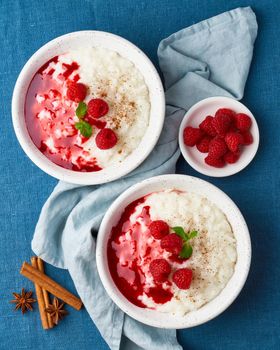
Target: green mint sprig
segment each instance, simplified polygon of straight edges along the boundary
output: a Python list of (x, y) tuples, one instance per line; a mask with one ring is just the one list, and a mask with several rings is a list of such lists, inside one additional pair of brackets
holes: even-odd
[(173, 227), (172, 229), (178, 236), (182, 238), (183, 242), (183, 246), (179, 255), (182, 258), (190, 258), (193, 252), (193, 249), (189, 242), (192, 238), (194, 238), (198, 235), (198, 231), (192, 231), (188, 233), (185, 232), (183, 228), (184, 227), (176, 226), (178, 227)]
[(76, 110), (76, 116), (80, 119), (81, 119), (86, 115), (87, 111), (88, 108), (86, 103), (84, 102), (79, 102), (78, 106)]
[(75, 128), (80, 131), (80, 132), (84, 137), (88, 138), (92, 136), (92, 127), (88, 122), (81, 120), (79, 122), (75, 123)]
[(80, 119), (78, 120), (80, 121), (75, 123), (75, 128), (80, 131), (80, 132), (83, 136), (87, 138), (91, 137), (92, 133), (92, 125), (87, 122), (83, 120), (84, 116), (86, 115), (87, 111), (88, 108), (86, 103), (81, 101), (76, 109), (76, 116)]

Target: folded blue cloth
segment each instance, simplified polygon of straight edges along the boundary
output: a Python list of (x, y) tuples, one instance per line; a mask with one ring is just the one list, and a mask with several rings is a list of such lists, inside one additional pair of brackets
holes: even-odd
[(256, 17), (250, 7), (232, 10), (177, 32), (161, 42), (158, 49), (159, 62), (165, 81), (167, 110), (164, 128), (158, 144), (146, 161), (128, 176), (113, 182), (96, 186), (79, 186), (61, 182), (57, 185), (42, 210), (32, 243), (32, 248), (35, 253), (49, 263), (61, 268), (68, 269), (85, 307), (111, 349), (115, 350), (120, 349), (134, 350), (138, 349), (157, 350), (182, 350), (176, 339), (176, 331), (153, 328), (140, 323), (126, 315), (113, 303), (104, 290), (97, 272), (95, 258), (95, 237), (104, 213), (115, 198), (130, 186), (148, 177), (175, 172), (175, 165), (180, 153), (178, 149), (177, 138), (179, 124), (186, 111), (196, 102), (206, 97), (218, 95), (228, 96), (238, 99), (242, 98), (253, 52), (253, 46), (257, 33)]

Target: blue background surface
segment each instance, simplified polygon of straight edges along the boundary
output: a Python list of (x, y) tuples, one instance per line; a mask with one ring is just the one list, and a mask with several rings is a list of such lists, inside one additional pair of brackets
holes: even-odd
[[(30, 245), (35, 225), (42, 206), (57, 181), (34, 166), (21, 149), (15, 137), (12, 127), (10, 107), (12, 92), (17, 76), (25, 62), (40, 46), (57, 36), (77, 30), (94, 29), (108, 31), (125, 37), (140, 47), (152, 60), (158, 68), (156, 50), (161, 39), (182, 28), (235, 7), (251, 5), (257, 16), (259, 33), (256, 43), (253, 61), (243, 101), (253, 112), (259, 124), (261, 139), (259, 152), (250, 166), (240, 173), (229, 178), (217, 179), (202, 176), (193, 170), (181, 159), (178, 164), (178, 172), (201, 177), (215, 184), (231, 196), (243, 213), (250, 229), (253, 249), (252, 265), (248, 280), (241, 294), (230, 308), (215, 320), (196, 328), (178, 331), (178, 339), (185, 349), (197, 350), (242, 349), (280, 349), (280, 288), (280, 266), (278, 262), (280, 251), (280, 237), (278, 221), (280, 212), (279, 196), (280, 180), (279, 172), (280, 126), (280, 79), (279, 70), (280, 44), (280, 2), (273, 0), (253, 1), (203, 0), (199, 1), (169, 0), (142, 1), (120, 0), (80, 0), (40, 1), (0, 0), (0, 96), (1, 126), (0, 151), (1, 177), (0, 212), (0, 349), (89, 349), (104, 350), (108, 348), (85, 310), (78, 312), (68, 307), (69, 314), (58, 327), (47, 332), (42, 329), (38, 311), (24, 315), (14, 312), (10, 301), (12, 291), (20, 291), (22, 287), (34, 290), (33, 284), (19, 274), (21, 263), (32, 256)], [(47, 273), (74, 293), (75, 289), (67, 271), (47, 266)]]

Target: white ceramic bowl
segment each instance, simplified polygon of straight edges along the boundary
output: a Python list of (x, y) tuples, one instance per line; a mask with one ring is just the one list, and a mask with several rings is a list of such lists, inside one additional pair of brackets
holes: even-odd
[[(98, 271), (102, 282), (108, 294), (112, 299), (125, 313), (139, 321), (152, 326), (164, 328), (189, 328), (206, 322), (212, 319), (224, 311), (234, 300), (238, 295), (242, 288), (246, 280), (249, 270), (251, 258), (251, 246), (249, 233), (245, 220), (237, 207), (227, 195), (216, 187), (207, 182), (197, 178), (184, 175), (165, 175), (151, 178), (132, 186), (116, 199), (105, 214), (100, 227), (97, 240), (96, 254)], [(234, 273), (226, 286), (218, 296), (198, 310), (188, 313), (184, 316), (177, 316), (148, 309), (138, 307), (128, 301), (118, 289), (112, 280), (108, 266), (107, 253), (107, 245), (110, 235), (112, 227), (116, 225), (125, 207), (133, 201), (145, 195), (155, 191), (159, 191), (168, 188), (174, 188), (179, 190), (192, 192), (206, 197), (220, 208), (226, 215), (232, 227), (237, 243), (237, 261)]]
[[(130, 172), (142, 163), (154, 147), (160, 135), (163, 126), (165, 111), (165, 100), (163, 87), (159, 76), (154, 66), (144, 53), (134, 45), (128, 41), (118, 36), (109, 33), (97, 31), (80, 31), (61, 36), (49, 42), (38, 50), (28, 61), (23, 68), (17, 80), (14, 90), (12, 102), (12, 113), (14, 129), (19, 142), (25, 152), (28, 156), (37, 166), (50, 175), (56, 178), (67, 182), (79, 184), (98, 184), (108, 182), (116, 179)], [(115, 51), (135, 64), (142, 74), (149, 89), (151, 108), (149, 125), (145, 134), (137, 149), (133, 152), (119, 165), (106, 168), (98, 172), (83, 173), (65, 169), (53, 163), (39, 151), (32, 141), (27, 130), (24, 113), (25, 96), (31, 80), (39, 68), (51, 58), (72, 49), (76, 49), (84, 45), (88, 45), (97, 46)]]
[[(255, 118), (248, 108), (240, 102), (228, 97), (211, 97), (200, 101), (190, 108), (188, 112), (185, 115), (181, 123), (179, 131), (179, 144), (183, 156), (190, 166), (202, 174), (214, 177), (224, 177), (232, 175), (244, 169), (253, 159), (257, 151), (259, 144), (259, 129)], [(215, 112), (220, 108), (229, 108), (239, 113), (244, 113), (250, 116), (252, 120), (252, 125), (250, 131), (254, 140), (252, 144), (244, 147), (238, 161), (233, 164), (228, 164), (221, 168), (216, 168), (208, 165), (203, 161), (207, 154), (199, 152), (196, 147), (189, 147), (184, 144), (183, 137), (183, 132), (186, 126), (198, 127), (199, 125), (207, 115), (215, 116)]]

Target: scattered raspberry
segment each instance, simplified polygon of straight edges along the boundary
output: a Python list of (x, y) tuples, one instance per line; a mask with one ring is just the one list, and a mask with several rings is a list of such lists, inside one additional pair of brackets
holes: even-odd
[(242, 133), (243, 139), (243, 145), (249, 145), (253, 143), (253, 138), (252, 134), (248, 131), (244, 133)]
[(172, 233), (162, 238), (161, 243), (161, 248), (175, 255), (179, 255), (183, 245), (183, 241), (177, 234), (173, 233)]
[(167, 223), (165, 221), (161, 220), (155, 220), (150, 223), (149, 228), (151, 235), (156, 239), (161, 239), (165, 236), (169, 234), (169, 227)]
[(214, 158), (208, 155), (204, 160), (206, 164), (207, 164), (214, 167), (220, 168), (224, 166), (225, 164), (223, 159), (221, 158)]
[(212, 126), (213, 117), (209, 115), (199, 124), (199, 128), (208, 135), (212, 137), (214, 137), (218, 134), (217, 133), (213, 125)]
[(84, 100), (87, 94), (87, 87), (83, 84), (82, 83), (70, 82), (67, 87), (67, 96), (70, 100), (75, 102), (79, 102)]
[(243, 144), (243, 137), (240, 133), (236, 132), (228, 132), (225, 137), (225, 141), (227, 146), (230, 151), (234, 152), (238, 152), (239, 150), (239, 146)]
[(218, 137), (216, 137), (210, 141), (209, 146), (209, 157), (218, 159), (222, 157), (227, 151), (227, 146), (225, 142), (222, 138)]
[(209, 146), (211, 139), (211, 138), (207, 136), (200, 139), (202, 140), (198, 142), (196, 146), (198, 150), (202, 153), (207, 153), (209, 150)]
[(98, 98), (94, 99), (91, 99), (88, 104), (88, 114), (94, 118), (99, 118), (107, 114), (109, 110), (109, 106), (108, 106), (107, 102), (102, 99)]
[(160, 283), (165, 282), (168, 278), (169, 273), (170, 275), (171, 269), (171, 268), (167, 260), (163, 259), (154, 259), (150, 264), (149, 269), (155, 281)]
[(181, 268), (183, 269), (178, 269), (173, 275), (173, 281), (177, 286), (180, 289), (184, 289), (182, 290), (189, 289), (192, 281), (192, 277), (193, 275), (192, 270), (191, 270), (187, 268)]
[(104, 150), (109, 149), (115, 146), (118, 140), (116, 135), (114, 131), (112, 129), (108, 128), (104, 128), (99, 131), (96, 137), (95, 141), (98, 148)]
[(229, 164), (231, 164), (236, 163), (240, 156), (239, 153), (235, 153), (230, 151), (228, 152), (224, 155), (224, 161)]
[(232, 117), (234, 112), (228, 109), (220, 109), (216, 112), (215, 116), (212, 121), (212, 124), (215, 130), (220, 137), (224, 137), (227, 132), (229, 129), (233, 120)]
[(183, 137), (185, 145), (189, 146), (193, 146), (198, 142), (199, 142), (203, 135), (203, 132), (198, 128), (196, 128), (190, 127), (189, 126), (185, 128), (183, 133)]
[(251, 118), (247, 115), (243, 113), (237, 113), (235, 117), (235, 122), (236, 128), (242, 132), (248, 131), (250, 128), (252, 124)]

